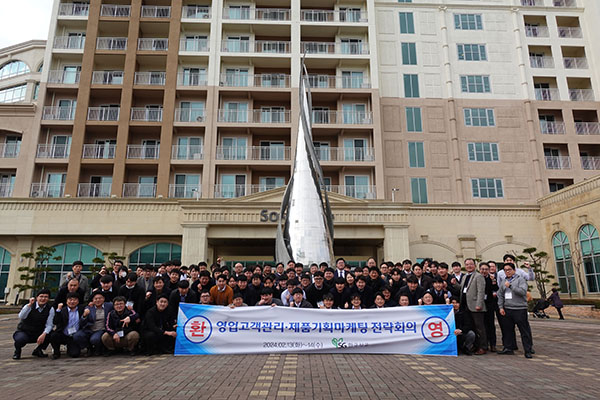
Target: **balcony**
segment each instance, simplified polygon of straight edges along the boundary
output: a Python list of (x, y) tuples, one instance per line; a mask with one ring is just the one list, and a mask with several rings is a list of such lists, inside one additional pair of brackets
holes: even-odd
[(269, 88), (290, 88), (290, 75), (274, 73), (270, 74), (246, 75), (248, 74), (235, 74), (225, 73), (220, 75), (220, 87), (246, 87)]
[(554, 122), (550, 121), (540, 120), (540, 125), (541, 133), (544, 134), (565, 134), (566, 130), (564, 122)]
[(563, 58), (564, 66), (566, 69), (588, 69), (589, 67), (586, 57), (565, 57)]
[(560, 100), (560, 96), (559, 89), (557, 88), (536, 88), (534, 89), (535, 95), (535, 99), (539, 101), (558, 101)]
[(368, 185), (328, 185), (324, 188), (329, 192), (337, 193), (339, 194), (359, 199), (376, 199), (376, 186)]
[(107, 198), (111, 196), (111, 191), (112, 183), (80, 183), (78, 186), (77, 196), (85, 198)]
[(178, 73), (178, 77), (177, 84), (179, 86), (191, 86), (189, 87), (206, 86), (207, 84), (207, 77), (206, 72), (200, 73), (181, 72), (183, 73)]
[(160, 149), (160, 145), (127, 145), (127, 154), (126, 159), (140, 159), (155, 160), (159, 158)]
[(92, 78), (92, 84), (109, 85), (122, 85), (123, 81), (123, 77), (124, 71), (93, 71)]
[(321, 161), (339, 161), (362, 162), (370, 162), (374, 161), (374, 148), (370, 147), (328, 147), (330, 148), (322, 147), (316, 149), (316, 157)]
[(58, 36), (54, 38), (53, 47), (54, 49), (71, 50), (83, 50), (85, 43), (85, 36)]
[(569, 97), (571, 101), (593, 101), (595, 100), (594, 95), (594, 93), (592, 89), (569, 89)]
[(143, 5), (141, 9), (141, 18), (170, 18), (171, 12), (171, 6), (147, 6)]
[(156, 196), (156, 184), (150, 183), (123, 183), (123, 197), (147, 198), (151, 198)]
[(291, 160), (291, 147), (287, 146), (252, 146), (244, 147), (222, 146), (217, 146), (216, 153), (216, 160), (257, 160), (280, 161), (287, 161)]
[(50, 84), (78, 84), (80, 80), (80, 72), (76, 71), (53, 70), (55, 71), (49, 71), (48, 82)]
[(369, 47), (367, 43), (348, 42), (309, 42), (303, 41), (301, 44), (301, 52), (309, 54), (332, 54), (355, 55), (369, 55)]
[(70, 144), (38, 144), (36, 158), (45, 159), (67, 159), (69, 156), (70, 148)]
[(303, 9), (301, 12), (301, 20), (307, 22), (334, 22), (349, 23), (368, 22), (367, 13), (368, 12), (356, 10), (322, 10), (318, 9), (314, 10), (309, 10)]
[(19, 155), (20, 151), (21, 144), (22, 143), (19, 142), (15, 143), (0, 143), (0, 158), (15, 158)]
[(271, 124), (290, 123), (290, 111), (274, 111), (252, 110), (248, 111), (232, 110), (227, 110), (219, 109), (218, 122), (237, 123), (260, 123)]
[(87, 121), (119, 121), (120, 107), (88, 107), (88, 112)]
[(75, 112), (75, 107), (53, 106), (44, 106), (42, 116), (42, 120), (57, 120), (70, 121), (74, 120)]
[(114, 159), (115, 153), (116, 145), (112, 144), (84, 144), (82, 158), (85, 159)]
[(569, 156), (545, 156), (546, 168), (556, 170), (571, 169), (571, 160)]
[(203, 145), (172, 145), (172, 152), (171, 156), (172, 160), (203, 160)]
[(43, 183), (32, 183), (31, 188), (30, 197), (35, 198), (59, 198), (64, 196), (64, 188), (65, 184)]
[(543, 7), (544, 5), (544, 0), (520, 0), (520, 2), (522, 6), (533, 7)]
[(227, 39), (222, 41), (221, 51), (229, 53), (257, 53), (264, 54), (262, 53), (273, 54), (289, 54), (291, 49), (290, 41), (269, 41), (265, 40), (251, 41), (231, 40)]
[(175, 122), (181, 122), (192, 123), (201, 122), (199, 123), (205, 122), (205, 112), (204, 108), (177, 108), (175, 111)]
[(13, 189), (13, 184), (11, 183), (1, 183), (0, 186), (0, 198), (12, 197)]
[(531, 68), (554, 68), (554, 61), (553, 57), (547, 56), (530, 56), (529, 58), (530, 60), (530, 64)]
[(138, 50), (143, 51), (168, 51), (168, 39), (164, 38), (139, 38), (138, 41)]
[(309, 74), (308, 79), (311, 89), (328, 89), (332, 88), (343, 89), (368, 89), (372, 87), (368, 79), (362, 77), (358, 77), (327, 75)]
[(290, 21), (290, 9), (266, 8), (225, 8), (223, 11), (223, 20), (248, 20), (271, 21)]
[(211, 18), (211, 9), (209, 6), (191, 5), (183, 6), (182, 13), (182, 19), (202, 19), (207, 20)]
[(596, 122), (576, 122), (575, 125), (575, 129), (577, 134), (580, 135), (600, 135), (600, 123)]
[(131, 5), (121, 5), (105, 4), (101, 6), (100, 16), (105, 17), (130, 17)]
[(312, 115), (312, 124), (341, 124), (364, 125), (368, 125), (372, 124), (372, 112), (333, 111), (317, 111), (313, 110)]
[(596, 156), (581, 156), (581, 161), (582, 169), (587, 170), (600, 170), (600, 157)]
[(134, 78), (134, 85), (149, 85), (164, 86), (166, 79), (166, 72), (136, 72)]
[(135, 108), (131, 108), (131, 121), (154, 122), (162, 122), (162, 117), (163, 109)]
[(576, 0), (553, 0), (553, 6), (556, 7), (574, 8), (577, 7), (577, 3)]
[(545, 38), (549, 37), (549, 31), (547, 26), (538, 26), (526, 25), (525, 28), (525, 32), (527, 37), (538, 37)]
[(181, 39), (180, 42), (179, 52), (209, 52), (209, 39), (185, 39)]
[(561, 38), (582, 38), (582, 31), (580, 27), (562, 27), (560, 26), (556, 29), (558, 29), (558, 36)]
[(266, 191), (275, 189), (282, 186), (263, 184), (245, 185), (223, 184), (215, 184), (214, 187), (214, 198), (235, 198)]
[(89, 14), (89, 4), (81, 3), (60, 3), (59, 5), (58, 16), (61, 17), (65, 16), (74, 17), (87, 17)]
[(169, 198), (194, 198), (199, 199), (201, 196), (201, 186), (196, 184), (169, 184)]
[(128, 39), (125, 37), (99, 37), (97, 40), (97, 50), (113, 50), (122, 51), (126, 50), (127, 46)]

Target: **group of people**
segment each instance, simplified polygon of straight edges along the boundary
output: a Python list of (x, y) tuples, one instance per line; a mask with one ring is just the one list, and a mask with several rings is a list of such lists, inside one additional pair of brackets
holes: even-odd
[(29, 343), (37, 343), (32, 355), (39, 357), (48, 357), (44, 350), (51, 344), (54, 359), (61, 357), (61, 345), (65, 345), (69, 356), (111, 355), (117, 351), (138, 354), (173, 353), (176, 335), (176, 320), (180, 302), (231, 307), (270, 306), (330, 309), (356, 309), (451, 304), (454, 308), (458, 349), (461, 353), (481, 355), (488, 351), (497, 352), (495, 318), (501, 327), (503, 348), (497, 354), (513, 354), (517, 348), (515, 325), (519, 328), (525, 357), (531, 358), (534, 351), (527, 311), (527, 280), (534, 280), (534, 272), (527, 262), (523, 269), (517, 268), (514, 255), (506, 254), (503, 259), (503, 268), (499, 270), (495, 261), (477, 263), (471, 258), (450, 265), (429, 259), (414, 264), (408, 259), (400, 263), (384, 262), (378, 265), (374, 258), (369, 258), (364, 267), (351, 268), (343, 258), (338, 258), (332, 268), (326, 263), (305, 265), (291, 261), (285, 264), (245, 267), (239, 262), (232, 269), (216, 264), (209, 269), (205, 262), (184, 267), (177, 259), (158, 266), (146, 265), (131, 272), (121, 261), (115, 261), (112, 270), (104, 267), (90, 281), (82, 272), (83, 264), (80, 260), (73, 263), (71, 272), (64, 276), (54, 302), (50, 304), (50, 290), (43, 289), (23, 307), (19, 315), (20, 322), (13, 336), (15, 348), (13, 359), (20, 359), (23, 346)]

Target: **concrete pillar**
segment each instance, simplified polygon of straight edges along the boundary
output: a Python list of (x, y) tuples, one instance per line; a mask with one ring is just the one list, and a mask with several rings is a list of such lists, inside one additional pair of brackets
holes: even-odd
[(200, 261), (208, 261), (209, 254), (208, 253), (208, 224), (183, 224), (182, 251), (181, 260), (183, 265), (197, 264)]
[(472, 258), (477, 259), (476, 242), (476, 236), (472, 235), (458, 235), (458, 239), (461, 247), (462, 261), (467, 258)]
[[(11, 304), (15, 302), (17, 290), (13, 288), (14, 284), (21, 283), (20, 277), (21, 273), (17, 268), (24, 266), (33, 266), (33, 261), (29, 260), (29, 264), (21, 261), (21, 254), (35, 251), (33, 250), (33, 244), (34, 236), (21, 236), (17, 238), (17, 245), (14, 254), (11, 254), (11, 260), (9, 274), (7, 281), (6, 287), (10, 288), (10, 292), (6, 297), (7, 304)], [(20, 299), (27, 299), (30, 295), (30, 291), (20, 294)]]
[(404, 259), (410, 258), (409, 238), (408, 229), (408, 225), (384, 225), (383, 260), (387, 261), (388, 260), (395, 262), (400, 262)]

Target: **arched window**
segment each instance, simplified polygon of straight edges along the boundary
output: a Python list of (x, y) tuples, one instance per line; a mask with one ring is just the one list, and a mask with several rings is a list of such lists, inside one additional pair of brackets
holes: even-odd
[(166, 243), (155, 243), (143, 247), (136, 250), (131, 253), (129, 259), (129, 268), (132, 269), (140, 265), (150, 264), (156, 266), (160, 265), (160, 264), (169, 260), (181, 259), (181, 246), (176, 244)]
[(39, 66), (37, 70), (37, 72), (41, 73), (43, 69), (43, 61)]
[(27, 89), (27, 84), (23, 84), (21, 85), (15, 86), (0, 90), (0, 103), (12, 103), (19, 102), (25, 100)]
[(4, 299), (5, 295), (4, 291), (6, 287), (7, 282), (10, 268), (11, 256), (9, 252), (5, 248), (0, 247), (0, 299)]
[(55, 250), (52, 258), (60, 256), (61, 260), (50, 260), (49, 265), (53, 270), (46, 275), (46, 286), (51, 289), (59, 287), (61, 276), (72, 270), (72, 263), (80, 259), (84, 264), (82, 272), (91, 279), (91, 266), (99, 266), (92, 261), (96, 258), (103, 258), (102, 251), (89, 245), (81, 243), (72, 242), (70, 243), (65, 243), (53, 246)]
[(24, 62), (20, 61), (13, 61), (6, 64), (0, 68), (0, 79), (5, 79), (16, 76), (24, 74), (31, 72), (29, 68)]
[(576, 293), (577, 290), (574, 273), (571, 260), (571, 254), (569, 241), (567, 235), (563, 232), (560, 231), (555, 233), (552, 239), (552, 243), (556, 268), (557, 272), (558, 281), (560, 285), (560, 289), (562, 293)]
[(600, 240), (597, 229), (592, 224), (587, 224), (582, 226), (579, 232), (579, 239), (586, 278), (589, 292), (600, 292)]

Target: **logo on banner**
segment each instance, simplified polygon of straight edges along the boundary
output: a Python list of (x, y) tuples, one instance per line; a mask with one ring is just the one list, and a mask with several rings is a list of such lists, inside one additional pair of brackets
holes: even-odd
[(443, 319), (439, 317), (430, 317), (423, 322), (421, 329), (423, 338), (429, 342), (434, 344), (438, 344), (443, 342), (449, 337), (450, 333), (450, 329), (448, 323)]
[(200, 344), (206, 341), (210, 336), (212, 332), (212, 323), (206, 318), (202, 316), (196, 316), (189, 319), (184, 325), (184, 334), (187, 339), (191, 342), (195, 344)]
[(335, 348), (345, 348), (347, 347), (347, 343), (345, 343), (343, 338), (333, 338), (332, 340), (332, 344), (333, 344)]

